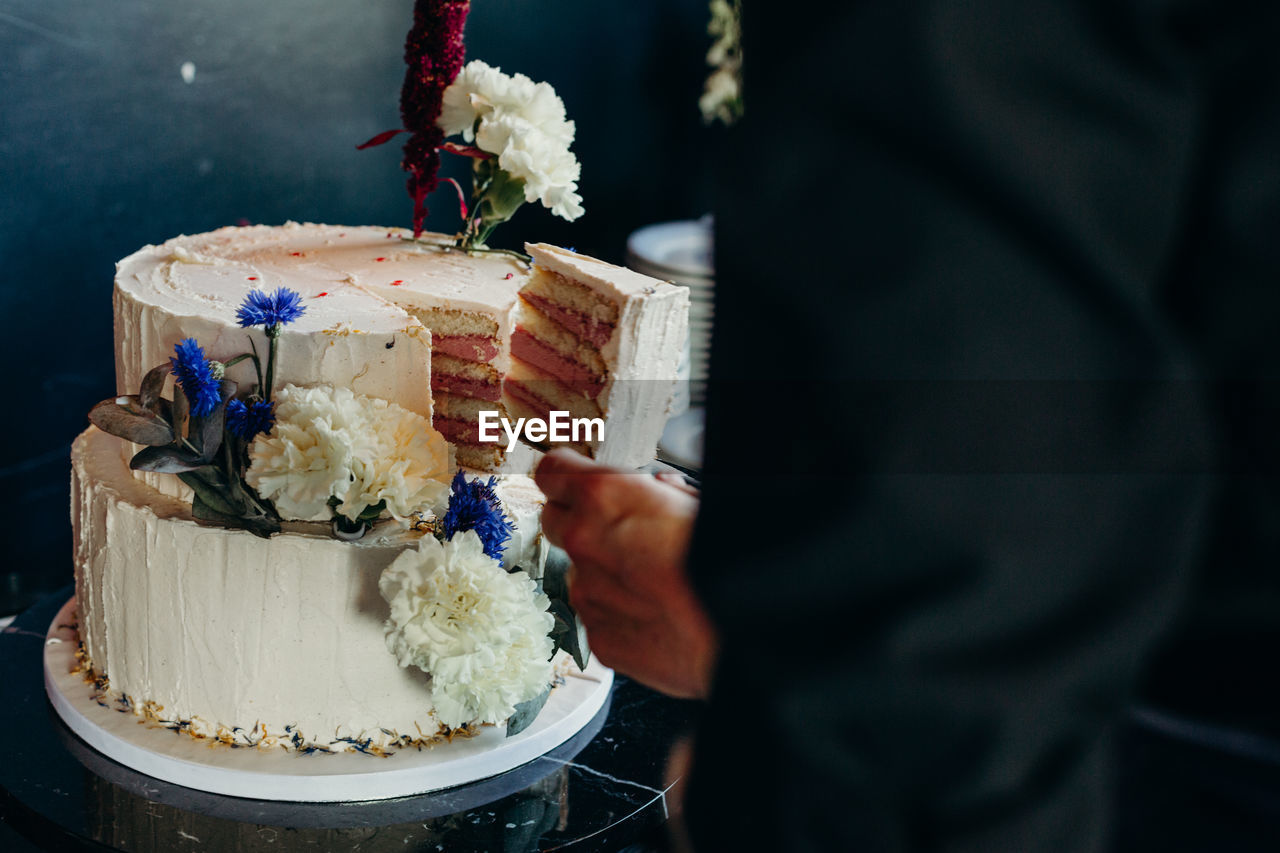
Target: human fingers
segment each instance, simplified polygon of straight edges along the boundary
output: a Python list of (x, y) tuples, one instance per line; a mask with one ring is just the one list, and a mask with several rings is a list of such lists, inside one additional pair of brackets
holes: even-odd
[(539, 463), (533, 474), (535, 482), (547, 497), (549, 502), (555, 502), (572, 505), (579, 492), (582, 480), (585, 476), (607, 470), (606, 466), (601, 465), (575, 452), (564, 449), (558, 449), (547, 453)]
[[(657, 485), (651, 476), (598, 464), (567, 450), (545, 457), (535, 473), (535, 480), (548, 498), (548, 503), (561, 505), (583, 516), (588, 526), (602, 526), (652, 500), (651, 492)], [(660, 486), (662, 492), (668, 492), (667, 486)]]
[(615, 565), (587, 559), (574, 561), (571, 568), (570, 603), (583, 618), (589, 630), (595, 625), (597, 629), (611, 625), (619, 620), (651, 621), (662, 618), (660, 602), (656, 596), (639, 594), (635, 588), (625, 582), (627, 573), (618, 571)]
[(662, 471), (654, 474), (654, 478), (662, 483), (673, 487), (687, 494), (694, 496), (699, 496), (700, 494), (696, 488), (689, 484), (684, 475), (671, 471)]
[(597, 513), (581, 507), (571, 507), (557, 503), (547, 503), (543, 508), (541, 523), (543, 533), (551, 543), (562, 548), (567, 552), (575, 567), (584, 563), (590, 563), (595, 571), (615, 574), (621, 570), (621, 553), (609, 550), (614, 546), (609, 532), (611, 524), (600, 521)]
[(548, 502), (543, 507), (541, 519), (542, 532), (551, 543), (564, 549), (574, 561), (603, 559), (611, 521), (606, 519), (590, 504), (579, 503), (574, 505), (556, 502)]

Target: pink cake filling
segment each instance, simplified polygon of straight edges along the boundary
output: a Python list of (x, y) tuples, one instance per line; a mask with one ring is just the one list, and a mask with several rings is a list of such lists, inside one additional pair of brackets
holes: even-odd
[(501, 398), (501, 386), (497, 384), (453, 375), (433, 372), (431, 378), (431, 386), (433, 393), (443, 392), (459, 396), (471, 397), (497, 403)]
[(482, 335), (432, 335), (432, 349), (463, 360), (484, 363), (492, 360), (498, 355), (499, 350), (493, 338)]
[(604, 347), (610, 339), (615, 328), (615, 324), (605, 322), (554, 302), (539, 294), (522, 293), (520, 297), (530, 304), (557, 324), (593, 345), (598, 349)]
[(456, 444), (479, 444), (479, 430), (476, 422), (456, 418), (452, 418), (436, 415), (433, 419), (433, 427), (450, 442)]
[(511, 349), (512, 355), (559, 380), (562, 384), (589, 399), (595, 399), (601, 392), (604, 380), (596, 375), (579, 363), (565, 357), (557, 351), (536, 338), (522, 327), (517, 327), (511, 338)]

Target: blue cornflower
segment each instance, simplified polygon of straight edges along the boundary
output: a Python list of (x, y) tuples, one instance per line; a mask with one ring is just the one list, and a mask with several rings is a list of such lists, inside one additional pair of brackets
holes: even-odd
[(488, 482), (478, 478), (469, 482), (460, 470), (451, 483), (451, 493), (447, 509), (441, 523), (447, 539), (459, 532), (474, 530), (482, 541), (485, 554), (494, 559), (500, 560), (506, 543), (515, 527), (503, 512), (500, 501), (495, 492), (496, 477), (490, 477)]
[(237, 313), (237, 319), (241, 327), (260, 325), (270, 328), (290, 323), (302, 315), (306, 310), (306, 306), (302, 304), (300, 293), (281, 286), (273, 295), (256, 289), (247, 294)]
[(175, 346), (175, 356), (170, 359), (171, 371), (187, 398), (190, 406), (190, 413), (194, 416), (205, 416), (212, 412), (221, 401), (220, 386), (219, 380), (214, 376), (212, 368), (202, 349), (193, 338), (186, 338)]
[(257, 400), (247, 404), (241, 399), (233, 399), (228, 402), (226, 410), (226, 427), (230, 432), (246, 441), (251, 441), (258, 433), (269, 433), (275, 423), (274, 402)]

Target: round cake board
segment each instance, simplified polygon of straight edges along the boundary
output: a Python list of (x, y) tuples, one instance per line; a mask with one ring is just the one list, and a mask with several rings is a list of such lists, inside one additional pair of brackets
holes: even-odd
[(574, 667), (551, 693), (543, 709), (527, 729), (508, 739), (503, 726), (484, 726), (476, 736), (445, 741), (425, 749), (402, 749), (385, 758), (355, 752), (302, 754), (278, 748), (234, 748), (178, 733), (131, 713), (98, 704), (93, 687), (78, 670), (75, 598), (65, 604), (48, 628), (44, 653), (45, 688), (54, 709), (71, 730), (95, 750), (136, 771), (178, 785), (212, 793), (246, 798), (296, 802), (350, 802), (411, 796), (470, 783), (509, 771), (550, 751), (584, 728), (607, 701), (614, 674), (593, 659), (582, 673)]

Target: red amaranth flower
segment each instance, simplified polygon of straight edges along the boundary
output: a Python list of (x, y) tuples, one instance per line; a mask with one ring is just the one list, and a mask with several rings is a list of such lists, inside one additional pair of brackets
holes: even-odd
[(435, 123), (441, 111), (443, 92), (454, 80), (462, 67), (464, 58), (463, 31), (471, 0), (415, 0), (413, 27), (406, 38), (405, 60), (408, 67), (402, 88), (400, 105), (404, 128), (413, 134), (404, 147), (403, 168), (410, 173), (407, 189), (414, 202), (414, 236), (422, 234), (426, 213), (425, 197), (438, 186), (439, 152), (445, 136)]

